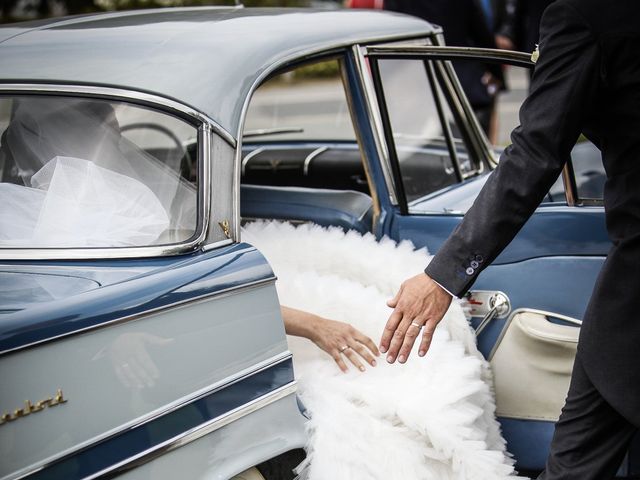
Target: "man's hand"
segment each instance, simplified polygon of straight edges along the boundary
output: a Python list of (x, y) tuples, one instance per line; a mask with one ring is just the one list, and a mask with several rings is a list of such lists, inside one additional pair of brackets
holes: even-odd
[(379, 348), (382, 353), (388, 352), (387, 361), (392, 364), (397, 358), (400, 363), (405, 363), (420, 332), (424, 326), (419, 352), (419, 356), (424, 356), (428, 350), (436, 327), (446, 312), (452, 300), (452, 296), (425, 274), (423, 273), (404, 281), (395, 297), (387, 302), (388, 306), (394, 309), (386, 324)]

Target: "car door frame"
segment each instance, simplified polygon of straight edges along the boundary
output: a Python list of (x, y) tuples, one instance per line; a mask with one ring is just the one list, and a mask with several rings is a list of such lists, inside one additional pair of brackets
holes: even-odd
[[(604, 209), (596, 203), (581, 202), (578, 196), (572, 165), (569, 161), (561, 172), (567, 201), (543, 205), (537, 210), (516, 239), (495, 262), (480, 275), (474, 287), (479, 290), (504, 291), (510, 294), (514, 313), (529, 309), (554, 313), (561, 317), (582, 318), (593, 284), (610, 245), (604, 222)], [(359, 49), (362, 65), (377, 59), (421, 59), (437, 62), (444, 78), (449, 78), (442, 89), (456, 102), (449, 107), (463, 119), (459, 128), (466, 128), (478, 155), (491, 167), (496, 167), (497, 161), (454, 72), (451, 60), (464, 59), (489, 60), (529, 67), (533, 64), (528, 53), (461, 47), (401, 45), (370, 45)], [(410, 239), (419, 247), (425, 245), (434, 253), (461, 220), (463, 215), (442, 214), (426, 215), (411, 214), (401, 208), (402, 190), (394, 189), (393, 194), (398, 202), (390, 208), (380, 232), (398, 240)], [(552, 422), (531, 422), (508, 419), (502, 422), (510, 448), (525, 468), (542, 468), (553, 429)], [(399, 169), (393, 169), (391, 163), (398, 160), (393, 153), (393, 138), (388, 124), (383, 121), (385, 105), (378, 93), (381, 87), (372, 77), (369, 82), (371, 101), (378, 110), (378, 119), (387, 151), (380, 162), (391, 162), (387, 168), (392, 174)], [(487, 357), (508, 324), (509, 318), (495, 318), (478, 338), (479, 348)], [(568, 306), (567, 299), (583, 299), (585, 304)], [(396, 173), (388, 184), (393, 189), (401, 180)], [(547, 231), (554, 225), (566, 225), (564, 232)], [(513, 278), (529, 279), (520, 285), (513, 285)], [(537, 283), (544, 291), (528, 290)], [(549, 267), (553, 267), (553, 275), (547, 275)], [(536, 454), (527, 456), (526, 452), (536, 450)], [(431, 229), (431, 233), (425, 236), (425, 230)], [(481, 319), (477, 319), (473, 323), (476, 327)], [(420, 242), (420, 235), (428, 240)], [(564, 297), (557, 292), (567, 292)]]

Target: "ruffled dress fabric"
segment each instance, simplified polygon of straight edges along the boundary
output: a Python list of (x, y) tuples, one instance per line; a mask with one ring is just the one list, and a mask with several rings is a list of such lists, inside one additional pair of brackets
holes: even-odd
[[(475, 337), (459, 304), (454, 302), (436, 331), (428, 356), (420, 358), (414, 349), (407, 363), (390, 365), (381, 356), (376, 367), (361, 373), (354, 368), (344, 375), (331, 358), (308, 340), (289, 336), (300, 397), (312, 417), (308, 423), (307, 461), (300, 467), (300, 478), (311, 480), (342, 479), (367, 480), (382, 479), (489, 480), (508, 478), (514, 476), (513, 461), (507, 453), (497, 420), (488, 365), (476, 348)], [(277, 290), (282, 304), (350, 323), (377, 342), (391, 310), (384, 303), (395, 294), (403, 280), (422, 271), (430, 259), (425, 249), (415, 251), (411, 242), (396, 243), (388, 239), (377, 242), (373, 236), (307, 225), (295, 227), (287, 223), (259, 222), (245, 226), (243, 240), (253, 244), (266, 256), (278, 277)]]

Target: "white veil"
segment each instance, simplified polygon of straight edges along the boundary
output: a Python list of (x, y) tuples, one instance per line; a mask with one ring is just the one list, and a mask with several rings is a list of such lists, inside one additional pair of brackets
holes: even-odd
[(122, 136), (114, 107), (109, 102), (57, 97), (25, 97), (15, 100), (11, 122), (3, 135), (1, 148), (10, 183), (0, 183), (0, 245), (12, 246), (130, 246), (163, 243), (186, 239), (194, 233), (196, 222), (196, 190), (191, 184), (171, 169)]

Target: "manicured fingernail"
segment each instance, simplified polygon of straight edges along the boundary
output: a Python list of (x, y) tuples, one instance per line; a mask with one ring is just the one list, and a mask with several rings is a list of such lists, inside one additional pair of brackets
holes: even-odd
[(419, 356), (421, 357), (425, 356), (426, 352), (421, 350), (420, 352), (419, 350)]
[(386, 359), (388, 363), (393, 363), (394, 359), (392, 355), (388, 355)]
[(364, 366), (360, 366), (362, 367), (359, 367), (360, 371), (364, 372), (365, 371), (365, 367)]
[(375, 367), (377, 364), (375, 360), (372, 360), (371, 365)]
[(379, 346), (381, 347), (379, 349), (381, 353), (386, 353), (387, 349), (383, 346)]
[(404, 363), (406, 359), (404, 355), (400, 355), (398, 359), (400, 363)]

